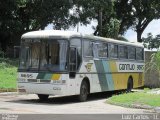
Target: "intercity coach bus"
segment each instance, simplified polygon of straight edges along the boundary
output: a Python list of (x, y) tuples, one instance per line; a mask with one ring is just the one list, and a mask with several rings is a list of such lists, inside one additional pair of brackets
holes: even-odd
[(23, 34), (21, 38), (21, 42), (20, 61), (18, 71), (18, 90), (21, 94), (21, 92), (31, 94), (37, 94), (40, 100), (44, 100), (48, 99), (49, 95), (60, 95), (67, 96), (74, 95), (78, 96), (80, 101), (86, 101), (88, 94), (93, 93), (106, 91), (123, 90), (125, 89), (129, 91), (133, 88), (142, 87), (144, 84), (144, 77), (143, 73), (144, 63), (144, 50), (143, 46), (137, 43), (133, 43), (116, 40), (110, 38), (106, 38), (87, 35), (84, 35), (80, 33), (67, 31), (49, 30), (44, 30), (42, 31), (36, 31), (30, 32)]

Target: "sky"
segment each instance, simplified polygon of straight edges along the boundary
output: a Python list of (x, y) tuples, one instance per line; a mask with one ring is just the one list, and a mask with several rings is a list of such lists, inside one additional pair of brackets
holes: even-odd
[[(160, 34), (160, 20), (153, 20), (147, 27), (144, 31), (142, 35), (142, 37), (146, 37), (147, 35), (147, 33), (152, 33), (155, 37), (155, 35)], [(85, 34), (91, 34), (95, 31), (92, 29), (92, 26), (96, 26), (97, 24), (97, 22), (95, 21), (91, 21), (91, 24), (90, 24), (86, 26), (82, 25), (83, 26), (79, 25), (79, 32)], [(128, 39), (128, 40), (132, 42), (136, 42), (137, 40), (136, 36), (136, 32), (133, 31), (135, 30), (129, 29), (124, 35), (124, 37)], [(52, 29), (52, 25), (51, 24), (49, 25), (44, 29), (48, 30)], [(70, 31), (77, 31), (77, 26), (74, 28), (69, 28)]]

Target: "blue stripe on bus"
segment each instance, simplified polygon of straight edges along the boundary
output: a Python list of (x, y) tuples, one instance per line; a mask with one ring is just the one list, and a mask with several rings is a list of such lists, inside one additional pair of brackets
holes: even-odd
[[(106, 79), (107, 77), (106, 81), (107, 80), (109, 90), (114, 90), (114, 85), (113, 81), (112, 74), (106, 74)], [(105, 72), (111, 72), (110, 66), (108, 61), (102, 61), (103, 63), (104, 68)]]
[(100, 82), (100, 86), (102, 91), (106, 91), (110, 89), (108, 87), (107, 76), (104, 74), (105, 72), (104, 66), (101, 60), (97, 60), (97, 62), (95, 59), (95, 65), (97, 70), (98, 76)]

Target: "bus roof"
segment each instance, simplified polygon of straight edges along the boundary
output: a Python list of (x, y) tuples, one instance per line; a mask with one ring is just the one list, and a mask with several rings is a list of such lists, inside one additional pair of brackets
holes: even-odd
[[(91, 40), (95, 40), (99, 41), (99, 40), (102, 41), (113, 43), (118, 44), (125, 45), (129, 45), (139, 47), (144, 47), (142, 43), (134, 42), (130, 42), (118, 40), (110, 38), (107, 38), (96, 36), (85, 35), (83, 38), (90, 39)], [(98, 39), (98, 40), (97, 40), (97, 39)]]
[(30, 38), (48, 38), (57, 37), (70, 38), (72, 36), (81, 36), (81, 34), (77, 32), (72, 31), (68, 31), (56, 30), (42, 30), (38, 31), (34, 31), (23, 34), (21, 38), (23, 39)]
[(124, 41), (116, 40), (111, 38), (97, 37), (99, 36), (88, 35), (82, 34), (74, 31), (70, 31), (54, 30), (43, 30), (39, 31), (34, 31), (23, 34), (21, 38), (23, 39), (32, 38), (45, 38), (43, 39), (48, 38), (65, 38), (67, 39), (71, 37), (82, 37), (86, 39), (99, 41), (103, 41), (107, 42), (120, 44), (125, 45), (123, 44), (128, 45), (140, 47), (143, 47), (143, 45), (137, 42), (137, 43), (126, 42)]

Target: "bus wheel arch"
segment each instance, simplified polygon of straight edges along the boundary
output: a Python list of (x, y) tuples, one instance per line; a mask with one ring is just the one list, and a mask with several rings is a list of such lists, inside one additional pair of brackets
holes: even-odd
[(133, 88), (133, 77), (130, 75), (127, 82), (127, 92), (131, 92), (131, 91)]
[(87, 100), (88, 95), (90, 92), (90, 83), (88, 78), (86, 77), (82, 80), (80, 88), (80, 93), (78, 97), (79, 101), (83, 102)]
[(90, 93), (90, 82), (88, 77), (85, 77), (82, 81), (82, 82), (85, 81), (87, 83), (88, 87), (88, 93)]
[(42, 102), (47, 100), (49, 96), (50, 95), (41, 94), (37, 94), (40, 101), (42, 101)]

